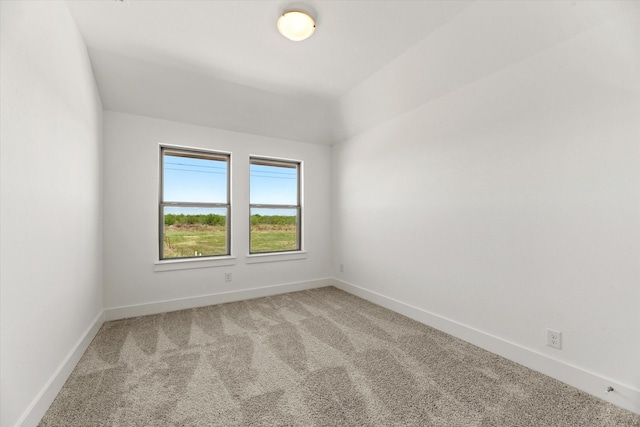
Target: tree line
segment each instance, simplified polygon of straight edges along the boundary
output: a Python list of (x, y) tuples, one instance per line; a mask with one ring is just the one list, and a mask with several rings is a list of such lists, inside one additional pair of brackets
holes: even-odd
[[(165, 214), (164, 219), (164, 224), (168, 226), (176, 224), (192, 224), (216, 226), (226, 226), (226, 216), (214, 214), (184, 215), (186, 214)], [(296, 225), (296, 216), (285, 216), (279, 215), (265, 216), (257, 214), (251, 216), (251, 225)]]
[(164, 223), (168, 226), (176, 224), (193, 224), (217, 226), (226, 226), (226, 216), (214, 214), (184, 215), (186, 214), (165, 214), (164, 219)]

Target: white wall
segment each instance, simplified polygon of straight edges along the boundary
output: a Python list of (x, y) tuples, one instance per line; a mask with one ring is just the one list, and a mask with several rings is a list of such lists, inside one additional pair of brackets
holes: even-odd
[(91, 61), (96, 71), (96, 77), (105, 109), (227, 130), (312, 143), (325, 144), (332, 142), (333, 128), (327, 125), (331, 105), (326, 99), (306, 94), (300, 95), (272, 92), (217, 79), (204, 75), (101, 51), (90, 50)]
[(102, 109), (85, 46), (64, 3), (48, 1), (11, 2), (1, 1), (1, 33), (0, 87), (1, 94), (1, 138), (0, 225), (2, 231), (0, 267), (1, 285), (1, 386), (1, 426), (13, 426), (22, 421), (27, 425), (35, 425), (61, 386), (74, 362), (74, 352), (100, 321), (102, 310), (102, 172), (101, 163), (102, 141)]
[[(292, 283), (315, 287), (321, 283), (316, 281), (330, 277), (331, 220), (330, 175), (331, 147), (239, 133), (122, 113), (106, 111), (104, 116), (105, 160), (104, 238), (105, 286), (105, 306), (110, 318), (215, 302), (220, 300), (205, 297), (230, 292), (242, 297), (261, 294), (240, 291)], [(158, 164), (160, 143), (232, 152), (232, 251), (236, 258), (236, 265), (175, 271), (154, 272), (154, 262), (158, 260)], [(248, 247), (248, 183), (250, 154), (300, 160), (304, 162), (304, 237), (307, 259), (255, 264), (245, 264)], [(177, 304), (154, 304), (186, 298), (191, 299)], [(224, 282), (224, 272), (232, 272), (233, 282)], [(144, 306), (125, 311), (120, 308), (137, 305)]]
[[(549, 373), (619, 405), (640, 412), (640, 154), (640, 12), (636, 9), (523, 59), (514, 54), (513, 61), (478, 77), (458, 72), (458, 55), (485, 35), (502, 31), (490, 20), (479, 20), (473, 31), (466, 31), (464, 15), (439, 31), (457, 35), (450, 39), (448, 52), (435, 52), (428, 39), (360, 85), (340, 101), (345, 128), (355, 135), (333, 148), (334, 194), (334, 274), (347, 289), (419, 314), (482, 346), (520, 357), (520, 362)], [(507, 56), (518, 44), (510, 39), (475, 55), (479, 63), (503, 48)], [(563, 332), (563, 350), (546, 347), (546, 327)], [(610, 382), (619, 390), (606, 396), (600, 381), (579, 378), (582, 374)], [(535, 14), (527, 13), (514, 21), (535, 29)], [(480, 3), (464, 11), (481, 15), (490, 4)], [(445, 81), (450, 88), (440, 94), (426, 89)], [(534, 40), (536, 35), (523, 26), (519, 41)], [(545, 37), (546, 26), (540, 26), (538, 36)], [(423, 93), (417, 106), (416, 91)]]

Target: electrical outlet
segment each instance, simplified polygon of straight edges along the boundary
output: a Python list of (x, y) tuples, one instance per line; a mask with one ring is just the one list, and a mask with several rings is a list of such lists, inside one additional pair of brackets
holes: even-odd
[(558, 331), (547, 329), (547, 346), (553, 347), (554, 348), (561, 349), (561, 345), (562, 333)]
[(227, 272), (226, 274), (225, 272), (225, 282), (231, 282), (232, 280), (232, 274), (231, 272)]
[(344, 272), (344, 265), (342, 264), (340, 264), (339, 268), (340, 266), (340, 272)]

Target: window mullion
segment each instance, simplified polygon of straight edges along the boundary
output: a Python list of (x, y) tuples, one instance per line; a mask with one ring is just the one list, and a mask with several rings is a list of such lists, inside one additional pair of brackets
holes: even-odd
[(299, 205), (294, 205), (274, 204), (250, 204), (251, 209), (252, 208), (261, 208), (282, 209), (295, 209), (299, 208)]
[(230, 210), (230, 204), (218, 203), (189, 203), (167, 202), (161, 202), (160, 205), (161, 208), (170, 207), (174, 207), (197, 208), (212, 208), (225, 209)]

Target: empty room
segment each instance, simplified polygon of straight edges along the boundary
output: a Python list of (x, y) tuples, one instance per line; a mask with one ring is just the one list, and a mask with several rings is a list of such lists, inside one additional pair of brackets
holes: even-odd
[(640, 426), (640, 1), (538, 1), (166, 0), (1, 0), (0, 5), (0, 427), (181, 426)]

